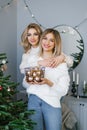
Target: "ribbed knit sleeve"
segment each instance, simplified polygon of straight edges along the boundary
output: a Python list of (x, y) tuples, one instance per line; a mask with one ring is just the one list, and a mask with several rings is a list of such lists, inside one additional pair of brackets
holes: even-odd
[(51, 88), (52, 91), (56, 91), (59, 96), (60, 94), (60, 97), (66, 95), (69, 89), (70, 81), (70, 77), (68, 73), (68, 69), (66, 64), (61, 64), (59, 67), (58, 71), (56, 71), (55, 75), (59, 74), (58, 75), (58, 78), (55, 78), (53, 81), (53, 86)]
[(28, 52), (26, 55), (26, 53), (22, 55), (22, 60), (20, 65), (19, 66), (20, 72), (24, 74), (25, 72), (25, 68), (28, 67), (28, 54), (29, 56)]

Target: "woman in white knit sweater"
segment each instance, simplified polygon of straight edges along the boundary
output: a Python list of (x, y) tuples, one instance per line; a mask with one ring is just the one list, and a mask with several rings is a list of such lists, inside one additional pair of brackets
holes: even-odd
[[(24, 50), (24, 52), (22, 56), (22, 60), (20, 66), (19, 65), (20, 71), (23, 75), (25, 72), (25, 68), (29, 66), (27, 65), (30, 63), (28, 63), (30, 59), (29, 60), (29, 55), (31, 55), (33, 60), (34, 60), (35, 56), (37, 56), (39, 52), (40, 48), (39, 47), (39, 41), (42, 34), (42, 30), (40, 26), (39, 25), (35, 23), (32, 23), (28, 25), (24, 30), (21, 36), (21, 45), (23, 46)], [(67, 63), (68, 67), (71, 67), (73, 64), (73, 59), (69, 56), (68, 56), (64, 54), (62, 52), (60, 56), (57, 56), (53, 58), (51, 58), (48, 60), (45, 59), (45, 60), (40, 61), (40, 65), (51, 67), (52, 67), (52, 68), (57, 66), (61, 63), (65, 61)]]
[[(33, 120), (37, 123), (35, 126), (34, 130), (43, 130), (43, 125), (45, 122), (45, 126), (46, 130), (61, 130), (62, 123), (61, 106), (60, 101), (61, 97), (67, 94), (69, 88), (70, 78), (68, 72), (67, 64), (65, 62), (63, 63), (54, 68), (49, 67), (45, 67), (45, 73), (44, 78), (41, 79), (41, 82), (29, 82), (29, 84), (26, 80), (26, 78), (23, 79), (23, 83), (29, 96), (28, 99), (28, 110), (35, 110), (35, 114), (32, 115), (31, 118)], [(34, 61), (31, 55), (29, 55), (29, 62), (28, 67), (34, 66), (38, 66), (38, 62), (39, 64), (41, 63), (37, 61), (39, 61), (52, 58), (61, 54), (61, 39), (60, 35), (58, 31), (53, 29), (46, 29), (43, 33), (41, 37), (40, 44), (40, 56), (38, 56), (34, 57)]]

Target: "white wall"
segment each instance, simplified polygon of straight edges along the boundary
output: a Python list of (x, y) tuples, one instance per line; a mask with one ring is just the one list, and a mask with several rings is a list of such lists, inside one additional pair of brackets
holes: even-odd
[(14, 1), (9, 5), (11, 6), (6, 6), (6, 5), (8, 1), (6, 0), (7, 1), (3, 0), (5, 1), (0, 1), (0, 7), (2, 6), (2, 8), (0, 8), (0, 49), (0, 53), (5, 53), (7, 54), (8, 62), (8, 68), (6, 72), (6, 74), (10, 74), (13, 81), (17, 81), (17, 10), (16, 1)]

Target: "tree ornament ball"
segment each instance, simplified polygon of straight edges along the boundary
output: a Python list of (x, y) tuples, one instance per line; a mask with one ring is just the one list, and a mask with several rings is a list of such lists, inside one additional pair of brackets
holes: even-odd
[(0, 92), (3, 88), (2, 85), (1, 87), (0, 85)]
[(10, 87), (8, 87), (7, 90), (9, 93), (11, 91)]
[(30, 67), (25, 69), (26, 79), (27, 82), (33, 82), (38, 81), (36, 82), (41, 82), (41, 78), (45, 77), (44, 76), (45, 68), (44, 67), (40, 67), (36, 66), (34, 67)]

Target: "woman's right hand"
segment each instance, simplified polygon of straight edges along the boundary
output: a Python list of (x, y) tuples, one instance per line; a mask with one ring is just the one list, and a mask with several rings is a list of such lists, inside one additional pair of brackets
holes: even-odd
[(35, 81), (27, 82), (27, 79), (26, 81), (27, 83), (32, 84), (36, 84), (41, 85), (46, 84), (50, 86), (51, 88), (53, 86), (53, 82), (52, 82), (46, 78), (41, 78), (41, 81), (39, 82)]

